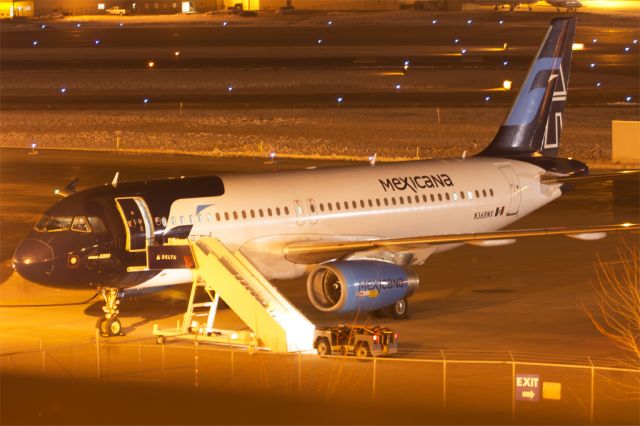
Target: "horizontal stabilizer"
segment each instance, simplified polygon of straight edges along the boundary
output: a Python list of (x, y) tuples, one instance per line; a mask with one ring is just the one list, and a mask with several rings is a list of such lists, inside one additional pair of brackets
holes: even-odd
[(601, 174), (582, 176), (564, 176), (552, 174), (542, 175), (541, 178), (541, 183), (547, 184), (564, 183), (579, 183), (603, 180), (608, 180), (640, 174), (640, 170), (625, 170), (616, 172)]

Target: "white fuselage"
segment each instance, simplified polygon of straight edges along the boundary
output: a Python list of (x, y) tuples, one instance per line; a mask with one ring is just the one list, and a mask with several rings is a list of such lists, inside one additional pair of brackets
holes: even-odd
[[(562, 195), (558, 186), (540, 185), (539, 177), (545, 170), (527, 163), (506, 159), (478, 157), (469, 159), (449, 159), (325, 168), (243, 175), (221, 175), (226, 190), (223, 196), (175, 200), (171, 207), (167, 230), (182, 225), (193, 225), (190, 234), (191, 239), (204, 236), (217, 238), (231, 249), (243, 251), (268, 278), (291, 278), (303, 275), (314, 265), (295, 264), (284, 258), (283, 249), (288, 243), (313, 240), (330, 241), (366, 240), (497, 231)], [(429, 254), (455, 247), (444, 245), (414, 254), (412, 263), (422, 263)]]

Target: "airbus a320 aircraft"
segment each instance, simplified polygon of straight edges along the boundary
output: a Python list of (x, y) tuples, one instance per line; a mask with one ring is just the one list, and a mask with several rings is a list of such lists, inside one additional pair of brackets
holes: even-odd
[(577, 160), (557, 158), (561, 134), (576, 21), (572, 18), (554, 18), (510, 112), (491, 143), (474, 158), (445, 159), (252, 174), (197, 177), (112, 184), (75, 192), (75, 180), (63, 192), (67, 196), (44, 213), (28, 236), (15, 248), (13, 267), (25, 279), (48, 286), (80, 289), (99, 288), (106, 302), (106, 318), (99, 321), (99, 326), (119, 332), (116, 304), (117, 298), (140, 290), (191, 282), (193, 272), (186, 267), (172, 269), (151, 269), (146, 255), (172, 238), (216, 237), (231, 250), (239, 250), (269, 279), (285, 279), (308, 275), (307, 290), (311, 303), (322, 312), (337, 312), (386, 310), (399, 319), (407, 314), (407, 298), (415, 291), (419, 279), (406, 267), (423, 263), (429, 256), (467, 243), (484, 247), (509, 244), (519, 237), (543, 235), (567, 235), (586, 240), (603, 237), (605, 232), (640, 228), (635, 224), (497, 231), (560, 197), (574, 183), (590, 178), (587, 165)]

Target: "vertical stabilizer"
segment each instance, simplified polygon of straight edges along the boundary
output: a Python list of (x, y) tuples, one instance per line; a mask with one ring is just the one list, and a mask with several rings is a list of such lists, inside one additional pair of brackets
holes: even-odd
[(513, 157), (537, 155), (541, 154), (548, 157), (555, 157), (558, 151), (563, 122), (563, 113), (566, 101), (576, 20), (574, 17), (553, 19), (545, 37), (529, 69), (528, 73), (507, 117), (489, 146), (478, 155), (505, 157)]

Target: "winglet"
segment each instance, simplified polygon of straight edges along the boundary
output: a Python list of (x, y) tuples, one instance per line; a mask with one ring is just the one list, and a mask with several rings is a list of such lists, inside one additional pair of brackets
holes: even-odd
[(77, 192), (77, 185), (79, 181), (79, 178), (75, 178), (70, 182), (62, 189), (56, 189), (54, 190), (54, 194), (62, 197), (66, 197), (76, 192)]
[(119, 175), (119, 171), (118, 170), (115, 174), (113, 179), (111, 183), (112, 187), (116, 188), (118, 184)]

